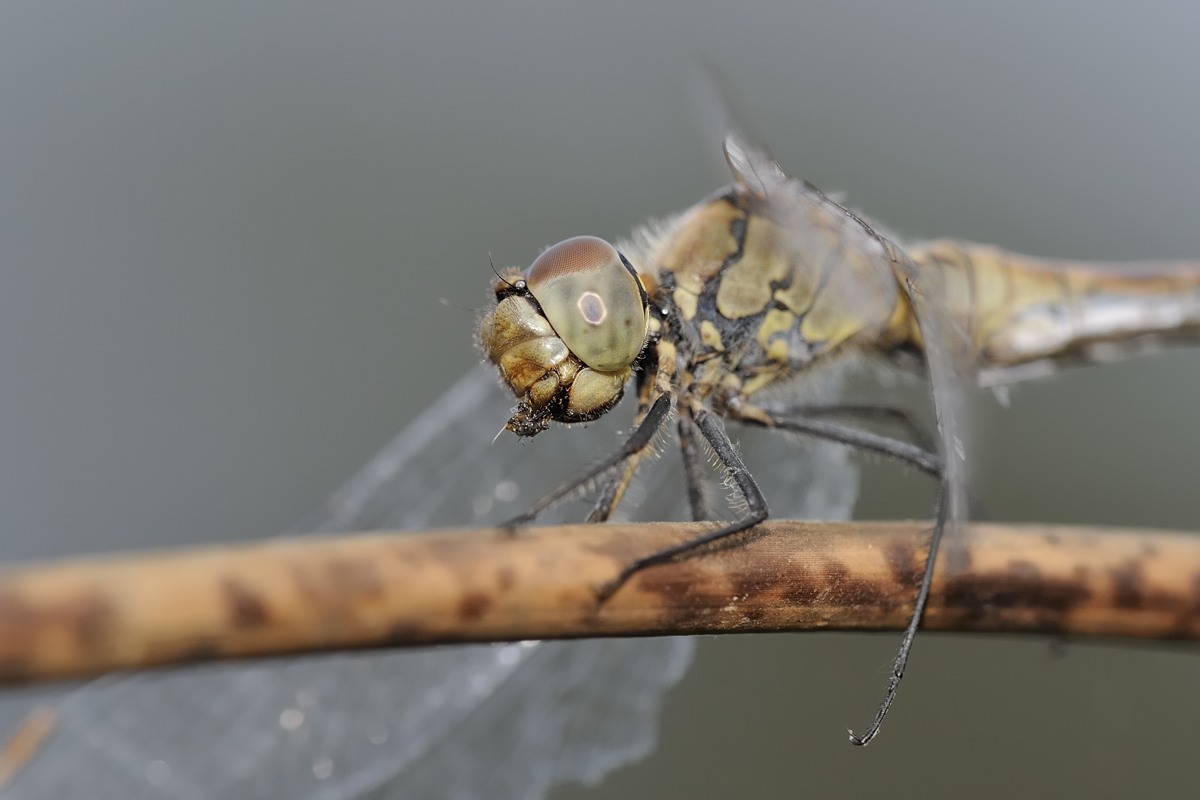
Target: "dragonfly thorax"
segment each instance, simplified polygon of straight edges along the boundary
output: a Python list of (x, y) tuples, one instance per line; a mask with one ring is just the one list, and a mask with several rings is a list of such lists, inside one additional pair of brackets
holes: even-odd
[(499, 275), (493, 286), (497, 306), (482, 319), (479, 338), (482, 349), (499, 370), (502, 381), (520, 401), (506, 428), (520, 436), (533, 436), (554, 421), (566, 423), (591, 421), (615, 406), (649, 335), (648, 297), (639, 276), (624, 256), (606, 241), (593, 237), (573, 237), (546, 250), (523, 272), (513, 269)]

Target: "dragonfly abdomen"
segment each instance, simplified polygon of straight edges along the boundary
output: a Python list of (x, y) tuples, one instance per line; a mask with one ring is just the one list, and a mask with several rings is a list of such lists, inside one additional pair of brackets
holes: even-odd
[(1003, 370), (1037, 363), (1052, 364), (1065, 361), (1107, 361), (1145, 351), (1148, 346), (1176, 340), (1200, 340), (1200, 262), (1112, 263), (1039, 259), (967, 242), (935, 241), (912, 248), (909, 252), (922, 269), (940, 269), (950, 315), (960, 323), (982, 370)]

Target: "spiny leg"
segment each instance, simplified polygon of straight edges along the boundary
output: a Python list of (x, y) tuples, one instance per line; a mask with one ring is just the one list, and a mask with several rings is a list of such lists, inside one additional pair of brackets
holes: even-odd
[(823, 420), (786, 419), (777, 420), (758, 408), (746, 406), (739, 409), (739, 418), (751, 424), (804, 433), (884, 455), (909, 464), (938, 478), (939, 484), (935, 518), (925, 563), (912, 614), (893, 662), (884, 697), (868, 729), (860, 736), (849, 731), (849, 739), (852, 744), (864, 746), (877, 736), (882, 724), (894, 701), (928, 600), (937, 555), (947, 520), (947, 475), (940, 457), (908, 443)]
[(636, 560), (625, 567), (616, 578), (604, 585), (598, 592), (599, 601), (604, 602), (633, 576), (646, 568), (672, 561), (697, 549), (742, 532), (765, 520), (768, 515), (768, 507), (760, 490), (728, 436), (719, 416), (701, 407), (692, 413), (696, 427), (712, 447), (715, 454), (747, 504), (747, 514), (742, 518), (681, 543)]
[[(654, 432), (638, 449), (627, 453), (618, 473), (606, 481), (585, 521), (589, 523), (599, 523), (606, 522), (630, 485), (645, 454), (650, 451), (654, 433), (657, 433), (657, 427)], [(639, 416), (639, 427), (645, 419), (648, 412), (641, 412)], [(635, 428), (635, 433), (630, 438), (636, 437), (639, 428)]]
[(602, 523), (608, 521), (613, 511), (622, 498), (628, 487), (631, 483), (643, 456), (649, 448), (645, 447), (634, 453), (629, 454), (619, 472), (606, 482), (599, 493), (591, 511), (585, 519), (586, 523)]
[[(906, 439), (924, 450), (931, 453), (935, 451), (934, 440), (907, 410), (896, 406), (852, 404), (835, 404), (831, 405), (799, 406), (770, 412), (776, 419), (787, 418), (794, 415), (804, 418), (849, 417), (867, 421), (894, 424), (904, 432)], [(968, 486), (967, 494), (969, 517), (976, 520), (986, 520), (990, 516), (980, 498)]]
[[(718, 458), (747, 502), (748, 514), (743, 518), (702, 535), (632, 562), (613, 580), (600, 589), (599, 596), (603, 602), (639, 571), (651, 566), (672, 561), (699, 548), (743, 531), (767, 518), (767, 506), (760, 490), (733, 446), (719, 418), (707, 409), (701, 408), (692, 414), (699, 431), (712, 446)], [(942, 478), (942, 461), (938, 455), (906, 442), (827, 420), (784, 419), (779, 421), (758, 407), (743, 405), (735, 410), (736, 418), (745, 423), (804, 433), (897, 459), (937, 477)], [(927, 580), (922, 586), (922, 594), (928, 596)], [(682, 409), (681, 419), (689, 413)], [(934, 535), (940, 539), (940, 529)]]
[(856, 735), (852, 730), (848, 730), (849, 741), (856, 746), (866, 746), (877, 736), (898, 692), (917, 631), (920, 625), (929, 595), (938, 552), (946, 524), (948, 503), (945, 502), (947, 491), (946, 478), (943, 474), (939, 487), (935, 518), (919, 590), (915, 602), (913, 611), (892, 664), (885, 691), (885, 696), (866, 731), (861, 735)]
[[(673, 349), (667, 344), (658, 341), (655, 346), (647, 350), (645, 368), (638, 373), (638, 408), (635, 417), (635, 434), (651, 412), (656, 402), (664, 399), (670, 392), (670, 380), (673, 373)], [(586, 520), (590, 523), (598, 523), (607, 521), (629, 487), (644, 456), (649, 450), (653, 438), (652, 434), (641, 447), (627, 456), (626, 462), (620, 472), (609, 479), (598, 494), (596, 501)], [(662, 361), (664, 354), (668, 357), (668, 361)]]
[(900, 429), (905, 439), (928, 451), (935, 450), (934, 440), (907, 410), (897, 406), (856, 404), (835, 404), (831, 405), (803, 405), (774, 412), (777, 417), (788, 417), (794, 415), (811, 419), (834, 417), (851, 418), (866, 422), (875, 422), (894, 425)]
[(740, 422), (761, 427), (801, 433), (881, 455), (901, 461), (933, 476), (941, 478), (943, 470), (943, 462), (939, 455), (917, 445), (830, 420), (795, 418), (779, 418), (755, 406), (742, 405), (734, 409), (734, 413)]
[(641, 453), (648, 447), (670, 412), (670, 398), (662, 394), (653, 402), (645, 416), (619, 450), (592, 467), (583, 475), (542, 496), (523, 513), (503, 523), (501, 527), (511, 531), (533, 521), (537, 515), (593, 480)]
[(704, 521), (716, 519), (716, 515), (712, 513), (704, 483), (706, 458), (699, 440), (696, 426), (690, 414), (685, 408), (681, 408), (677, 424), (680, 448), (684, 469), (689, 505), (693, 521)]

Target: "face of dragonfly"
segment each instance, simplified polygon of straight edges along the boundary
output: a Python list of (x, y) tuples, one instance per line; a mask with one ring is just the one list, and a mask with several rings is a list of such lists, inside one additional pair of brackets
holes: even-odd
[(647, 292), (636, 270), (614, 246), (596, 237), (580, 236), (560, 242), (542, 253), (525, 271), (498, 275), (493, 288), (497, 305), (482, 320), (478, 337), (482, 347), (520, 403), (505, 428), (521, 436), (532, 436), (548, 427), (551, 420), (566, 423), (592, 421), (612, 408), (620, 399), (634, 363), (646, 342), (650, 320)]

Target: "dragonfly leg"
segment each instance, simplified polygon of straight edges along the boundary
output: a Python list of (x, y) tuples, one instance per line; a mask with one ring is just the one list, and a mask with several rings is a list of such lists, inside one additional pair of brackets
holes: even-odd
[[(651, 405), (647, 413), (620, 449), (589, 469), (586, 473), (548, 493), (531, 505), (527, 511), (503, 523), (501, 527), (510, 531), (532, 522), (538, 514), (579, 490), (595, 479), (637, 457), (650, 446), (655, 436), (662, 426), (670, 412), (670, 397), (661, 394)], [(614, 489), (613, 503), (618, 499), (620, 492)], [(624, 485), (627, 480), (615, 482), (609, 486)]]
[(689, 503), (693, 521), (703, 521), (716, 519), (716, 515), (712, 513), (704, 480), (706, 458), (701, 445), (698, 431), (690, 413), (682, 409), (677, 424), (679, 436), (679, 444), (683, 463)]
[(650, 449), (648, 444), (637, 451), (628, 454), (619, 472), (606, 482), (598, 494), (596, 501), (585, 521), (589, 523), (600, 523), (608, 521), (612, 513), (632, 481), (644, 455)]
[[(642, 369), (637, 371), (638, 397), (638, 409), (635, 418), (635, 432), (629, 442), (635, 439), (656, 404), (673, 393), (672, 382), (674, 372), (675, 350), (671, 343), (658, 340), (653, 347), (646, 348), (642, 355)], [(587, 518), (587, 522), (594, 523), (607, 521), (629, 486), (644, 455), (648, 452), (653, 436), (661, 427), (661, 420), (641, 446), (633, 449), (628, 441), (624, 449), (628, 451), (623, 468), (609, 479), (598, 494), (596, 502)]]
[(865, 746), (876, 737), (896, 697), (928, 598), (938, 552), (947, 521), (947, 480), (944, 475), (939, 487), (935, 518), (920, 586), (915, 601), (913, 611), (890, 670), (884, 698), (865, 732), (859, 735), (848, 729), (849, 741), (856, 746)]
[(928, 451), (933, 451), (935, 447), (934, 440), (906, 409), (897, 406), (866, 404), (837, 404), (833, 405), (811, 405), (799, 406), (779, 412), (779, 416), (784, 417), (795, 415), (812, 419), (818, 418), (839, 417), (893, 425), (900, 429), (904, 439)]
[(850, 731), (849, 738), (852, 744), (865, 746), (876, 736), (895, 699), (928, 599), (938, 551), (947, 520), (947, 475), (942, 459), (936, 454), (906, 442), (889, 438), (827, 420), (796, 419), (776, 419), (754, 406), (743, 406), (736, 409), (739, 419), (750, 424), (804, 433), (884, 455), (909, 464), (938, 478), (939, 486), (934, 524), (930, 536), (930, 542), (912, 613), (890, 671), (884, 697), (871, 723), (863, 734), (857, 735)]
[(888, 437), (835, 421), (800, 417), (779, 418), (755, 406), (741, 404), (732, 409), (736, 419), (746, 424), (801, 433), (892, 458), (908, 464), (932, 476), (940, 478), (943, 472), (943, 461), (938, 454), (920, 446), (898, 439)]
[[(884, 405), (835, 404), (824, 406), (798, 406), (781, 411), (768, 412), (773, 418), (769, 426), (787, 427), (786, 423), (777, 421), (795, 415), (810, 420), (823, 417), (849, 417), (867, 421), (890, 423), (898, 426), (903, 430), (908, 441), (930, 454), (935, 451), (934, 441), (920, 424), (916, 422), (908, 411), (900, 407)], [(967, 499), (970, 518), (977, 520), (984, 520), (989, 518), (986, 508), (980, 498), (968, 486)], [(798, 431), (825, 438), (819, 431)], [(853, 442), (834, 439), (850, 446), (856, 446)], [(764, 424), (756, 420), (749, 419), (750, 424)], [(895, 455), (901, 460), (905, 460), (903, 456)]]
[(728, 436), (719, 416), (702, 407), (692, 412), (684, 410), (683, 414), (691, 413), (697, 429), (709, 444), (731, 480), (746, 502), (747, 512), (742, 518), (681, 543), (661, 550), (631, 562), (611, 581), (600, 588), (597, 597), (603, 603), (633, 576), (648, 567), (670, 562), (706, 546), (742, 532), (765, 520), (769, 512), (764, 496)]

